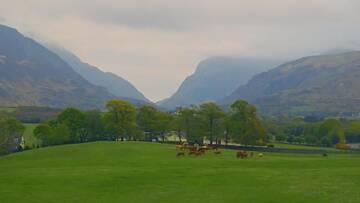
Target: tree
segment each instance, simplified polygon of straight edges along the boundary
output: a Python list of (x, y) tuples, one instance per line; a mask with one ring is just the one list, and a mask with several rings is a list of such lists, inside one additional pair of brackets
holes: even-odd
[(81, 111), (77, 109), (73, 108), (67, 108), (58, 115), (56, 122), (67, 126), (70, 132), (70, 142), (78, 143), (79, 142), (83, 142), (87, 141), (86, 135), (85, 122), (85, 118), (86, 118), (85, 114)]
[(43, 146), (59, 145), (61, 144), (70, 143), (71, 141), (71, 133), (69, 128), (66, 124), (62, 123), (58, 123), (50, 125), (47, 123), (42, 123), (44, 124), (39, 124), (34, 130), (34, 136), (39, 139), (41, 140), (42, 147)]
[(360, 121), (358, 120), (353, 120), (346, 123), (346, 128), (345, 132), (346, 140), (349, 142), (360, 142)]
[(5, 116), (1, 116), (0, 119), (0, 154), (5, 154), (16, 151), (20, 150), (21, 146), (20, 146), (22, 139), (22, 135), (25, 129), (24, 125), (17, 120), (12, 118), (9, 118)]
[(345, 143), (344, 130), (341, 123), (338, 120), (334, 119), (326, 119), (321, 125), (319, 129), (319, 132), (320, 140), (322, 140), (322, 144), (326, 143), (326, 145), (328, 145), (340, 143)]
[(172, 117), (169, 128), (176, 132), (179, 140), (181, 144), (182, 140), (182, 120), (181, 122), (182, 118), (180, 117), (180, 113), (178, 108), (178, 110), (170, 116)]
[(229, 142), (229, 141), (233, 135), (232, 126), (233, 126), (233, 122), (230, 114), (225, 114), (224, 119), (223, 117), (222, 127), (224, 130), (224, 134), (225, 144), (226, 146)]
[(65, 124), (63, 123), (61, 123), (57, 125), (53, 128), (52, 143), (52, 145), (58, 145), (62, 144), (69, 143), (72, 141), (72, 137), (70, 128)]
[(136, 118), (137, 118), (137, 123), (140, 129), (144, 131), (147, 140), (150, 140), (155, 137), (156, 133), (159, 131), (158, 126), (159, 118), (160, 111), (155, 108), (155, 107), (148, 105), (144, 105), (139, 108), (138, 111)]
[(41, 123), (43, 124), (39, 124), (34, 130), (34, 136), (40, 140), (41, 140), (41, 146), (48, 146), (52, 144), (53, 133), (53, 129), (52, 128), (49, 124), (45, 123)]
[(137, 131), (136, 128), (137, 128), (136, 123), (136, 110), (134, 106), (130, 103), (126, 101), (118, 100), (111, 100), (107, 103), (106, 107), (108, 111), (108, 112), (105, 113), (104, 119), (106, 123), (106, 128), (108, 132), (113, 140), (119, 139), (123, 140), (125, 137), (130, 138), (135, 135)]
[(219, 136), (217, 135), (222, 134), (221, 124), (225, 115), (225, 114), (222, 110), (216, 103), (212, 102), (206, 102), (208, 103), (204, 103), (199, 106), (199, 113), (203, 122), (204, 135), (208, 137), (210, 141), (210, 144), (213, 144), (213, 140), (216, 139), (217, 142)]
[(190, 143), (199, 143), (199, 144), (203, 143), (203, 139), (204, 135), (201, 134), (201, 128), (202, 128), (201, 124), (199, 117), (198, 110), (195, 106), (190, 108), (182, 108), (178, 109), (177, 113), (178, 119), (177, 121), (180, 128), (186, 137), (187, 141)]
[(101, 112), (98, 110), (91, 110), (85, 112), (84, 127), (86, 131), (87, 142), (88, 141), (103, 140), (107, 139), (106, 138), (104, 131), (105, 131), (104, 122), (102, 118)]
[(171, 129), (172, 116), (168, 113), (159, 111), (157, 117), (157, 127), (156, 127), (163, 142), (165, 141), (165, 137), (167, 132)]
[(239, 143), (247, 145), (262, 144), (266, 141), (266, 133), (256, 113), (256, 107), (243, 100), (236, 100), (231, 106), (232, 131), (234, 132), (233, 140)]

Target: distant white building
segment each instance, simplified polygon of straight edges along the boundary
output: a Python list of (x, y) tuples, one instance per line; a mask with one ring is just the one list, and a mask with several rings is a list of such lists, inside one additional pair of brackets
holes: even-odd
[(348, 144), (351, 150), (352, 149), (360, 149), (360, 143), (348, 143)]

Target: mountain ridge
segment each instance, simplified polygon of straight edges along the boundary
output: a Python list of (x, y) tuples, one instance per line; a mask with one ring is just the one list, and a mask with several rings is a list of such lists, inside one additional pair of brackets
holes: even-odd
[(109, 72), (105, 72), (94, 66), (90, 64), (84, 62), (77, 56), (70, 51), (56, 45), (48, 45), (47, 47), (54, 52), (70, 65), (75, 71), (91, 83), (98, 86), (106, 88), (110, 93), (118, 97), (125, 98), (130, 98), (135, 100), (142, 101), (145, 103), (151, 103), (151, 101), (144, 96), (135, 86), (125, 79), (113, 73)]
[(223, 104), (228, 104), (237, 99), (244, 99), (254, 103), (259, 107), (262, 112), (271, 114), (284, 113), (306, 114), (314, 112), (354, 112), (359, 111), (360, 99), (360, 83), (356, 77), (360, 77), (360, 51), (353, 51), (337, 54), (318, 55), (305, 57), (285, 63), (277, 67), (266, 72), (255, 75), (246, 85), (242, 85), (229, 96), (219, 101)]
[(182, 83), (178, 89), (172, 96), (157, 103), (162, 108), (173, 109), (180, 106), (186, 106), (195, 105), (207, 101), (215, 101), (232, 93), (239, 85), (244, 84), (255, 74), (266, 70), (278, 63), (278, 62), (270, 60), (245, 58), (227, 57), (214, 57), (203, 60), (199, 63), (194, 73), (186, 78)]
[(92, 85), (78, 74), (64, 61), (58, 56), (31, 38), (26, 37), (15, 29), (4, 25), (0, 25), (0, 59), (0, 105), (5, 106), (33, 106), (67, 107), (92, 108), (103, 108), (105, 101), (115, 97), (103, 88)]

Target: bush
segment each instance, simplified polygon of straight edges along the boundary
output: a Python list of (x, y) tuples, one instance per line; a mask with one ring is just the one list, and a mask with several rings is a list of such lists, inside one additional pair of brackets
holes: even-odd
[(268, 144), (267, 147), (270, 148), (274, 148), (275, 147), (274, 144)]
[(339, 143), (337, 144), (336, 145), (337, 150), (338, 149), (345, 150), (349, 150), (350, 149), (350, 145), (343, 143)]

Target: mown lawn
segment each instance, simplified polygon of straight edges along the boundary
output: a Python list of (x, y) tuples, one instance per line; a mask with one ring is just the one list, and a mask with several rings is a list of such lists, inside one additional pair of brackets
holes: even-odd
[(355, 155), (338, 155), (330, 154), (328, 158), (317, 155), (283, 154), (274, 154), (266, 153), (262, 159), (252, 158), (245, 160), (236, 160), (234, 151), (225, 151), (223, 155), (207, 154), (201, 157), (187, 157), (175, 158), (175, 147), (171, 145), (136, 142), (97, 142), (74, 145), (68, 145), (37, 149), (0, 157), (0, 202), (121, 202), (128, 203), (147, 202), (183, 203), (244, 202), (261, 202), (288, 203), (297, 202), (301, 203), (310, 202), (360, 202), (360, 157)]

